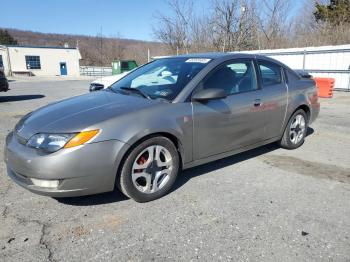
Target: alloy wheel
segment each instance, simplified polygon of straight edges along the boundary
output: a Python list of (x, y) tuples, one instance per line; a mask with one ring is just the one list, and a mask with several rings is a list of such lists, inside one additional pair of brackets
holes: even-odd
[(136, 158), (133, 164), (132, 169), (132, 182), (136, 189), (143, 193), (149, 194), (155, 192), (159, 190), (165, 186), (169, 180), (173, 167), (173, 163), (171, 155), (169, 151), (165, 147), (158, 145), (153, 145), (144, 149)]
[(297, 114), (293, 119), (290, 125), (289, 137), (291, 142), (294, 144), (298, 144), (303, 138), (305, 134), (306, 126), (306, 122), (304, 116), (300, 114)]

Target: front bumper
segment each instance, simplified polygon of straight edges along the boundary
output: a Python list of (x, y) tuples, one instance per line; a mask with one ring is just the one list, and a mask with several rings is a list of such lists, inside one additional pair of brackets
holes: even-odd
[[(128, 148), (128, 145), (117, 140), (112, 140), (88, 144), (78, 147), (66, 149), (62, 149), (54, 153), (49, 154), (45, 154), (35, 149), (22, 145), (11, 132), (6, 139), (5, 160), (9, 177), (21, 186), (35, 193), (55, 197), (70, 197), (94, 194), (111, 191), (114, 189), (115, 179), (118, 167), (122, 157)], [(33, 184), (32, 177), (38, 181), (58, 181), (58, 187), (43, 187)]]

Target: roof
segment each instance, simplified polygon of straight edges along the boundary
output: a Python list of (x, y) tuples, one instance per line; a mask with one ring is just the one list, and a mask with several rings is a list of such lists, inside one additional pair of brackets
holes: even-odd
[(168, 58), (175, 58), (173, 57), (180, 58), (204, 58), (213, 59), (217, 59), (225, 57), (237, 57), (239, 56), (250, 57), (254, 58), (257, 55), (253, 54), (239, 53), (234, 53), (216, 52), (210, 52), (206, 53), (198, 53), (184, 54), (176, 56), (171, 56)]
[(25, 45), (5, 45), (5, 47), (18, 48), (35, 48), (52, 49), (64, 49), (73, 50), (77, 50), (77, 48), (67, 48), (59, 46), (41, 46)]

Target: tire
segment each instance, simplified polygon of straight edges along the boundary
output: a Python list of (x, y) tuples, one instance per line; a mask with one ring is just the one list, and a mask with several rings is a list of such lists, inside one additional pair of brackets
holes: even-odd
[[(306, 135), (308, 127), (308, 119), (306, 114), (304, 110), (300, 109), (299, 109), (291, 116), (283, 134), (282, 138), (279, 142), (280, 146), (283, 148), (291, 150), (300, 147), (304, 142)], [(300, 121), (300, 123), (297, 122)]]
[(119, 176), (118, 175), (117, 185), (121, 192), (128, 197), (133, 199), (138, 202), (148, 202), (160, 198), (169, 192), (175, 181), (180, 167), (178, 151), (174, 144), (168, 138), (157, 136), (148, 139), (134, 146), (128, 154), (123, 162)]

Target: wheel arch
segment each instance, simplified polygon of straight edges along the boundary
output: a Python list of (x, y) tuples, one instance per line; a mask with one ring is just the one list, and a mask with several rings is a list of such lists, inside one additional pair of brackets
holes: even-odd
[(295, 109), (290, 111), (289, 110), (288, 119), (287, 117), (282, 127), (282, 131), (281, 136), (282, 137), (285, 130), (286, 129), (289, 122), (291, 118), (294, 114), (297, 111), (301, 109), (306, 113), (307, 117), (307, 123), (310, 119), (311, 113), (310, 108), (307, 104), (303, 103), (302, 103), (297, 106), (293, 107)]
[(150, 138), (159, 136), (167, 138), (174, 144), (179, 154), (181, 167), (183, 164), (183, 155), (184, 153), (183, 146), (180, 139), (175, 135), (169, 132), (155, 132), (144, 136), (133, 143), (133, 145), (129, 148), (133, 148), (140, 143)]
[(310, 119), (310, 115), (311, 113), (310, 108), (309, 106), (305, 104), (302, 104), (298, 106), (292, 113), (290, 117), (294, 115), (293, 114), (297, 111), (301, 109), (306, 113), (307, 117), (307, 121), (311, 120)]
[(151, 138), (155, 137), (159, 137), (159, 136), (167, 138), (174, 144), (178, 152), (178, 153), (180, 160), (179, 162), (180, 164), (179, 170), (181, 170), (184, 164), (183, 162), (184, 158), (184, 151), (183, 146), (179, 138), (175, 135), (169, 132), (154, 132), (143, 136), (139, 138), (131, 143), (130, 147), (126, 150), (122, 156), (117, 169), (115, 182), (116, 181), (118, 181), (122, 167), (129, 153), (138, 145), (144, 141)]

